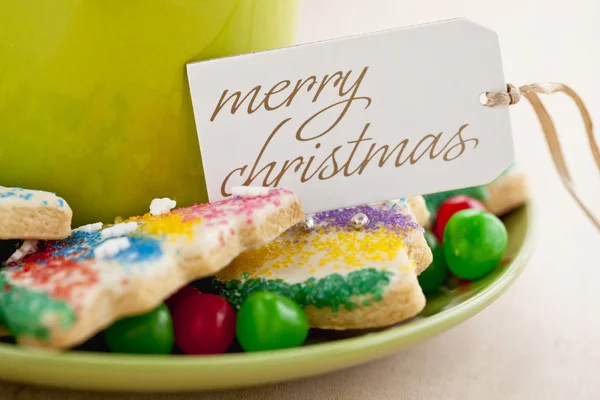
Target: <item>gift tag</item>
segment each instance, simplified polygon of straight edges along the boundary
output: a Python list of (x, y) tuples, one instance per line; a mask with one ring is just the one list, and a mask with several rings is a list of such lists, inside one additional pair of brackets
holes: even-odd
[(238, 56), (188, 64), (188, 75), (209, 198), (212, 202), (230, 196), (233, 186), (286, 187), (300, 195), (305, 212), (314, 212), (490, 183), (513, 162), (513, 144), (507, 106), (483, 107), (480, 101), (481, 93), (506, 90), (497, 34), (468, 20), (459, 19)]

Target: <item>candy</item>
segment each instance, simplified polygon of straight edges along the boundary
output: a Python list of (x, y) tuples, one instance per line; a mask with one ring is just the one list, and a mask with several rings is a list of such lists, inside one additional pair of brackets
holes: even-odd
[(116, 322), (105, 331), (105, 338), (107, 346), (112, 352), (125, 353), (150, 354), (170, 354), (172, 350), (174, 341), (173, 325), (170, 313), (166, 305), (162, 304), (148, 313), (126, 318)]
[(431, 214), (431, 218), (435, 220), (437, 217), (439, 209), (444, 202), (453, 197), (464, 195), (478, 200), (485, 203), (489, 198), (489, 194), (487, 188), (484, 186), (476, 186), (467, 188), (435, 193), (423, 196), (426, 202), (428, 208)]
[(297, 347), (304, 343), (308, 334), (308, 322), (303, 310), (291, 300), (278, 294), (267, 292), (259, 292), (250, 296), (242, 305), (238, 315), (236, 332), (237, 338), (242, 348), (246, 351), (261, 351)]
[(459, 278), (470, 280), (478, 279), (490, 273), (502, 258), (506, 250), (508, 242), (508, 237), (506, 229), (502, 221), (489, 212), (472, 209), (459, 211), (451, 217), (444, 232), (444, 253), (447, 264), (451, 272)]
[(236, 321), (235, 312), (226, 300), (216, 294), (190, 293), (173, 308), (173, 322), (175, 333), (175, 343), (185, 354), (220, 354), (225, 352), (235, 339), (235, 329)]
[(194, 295), (202, 293), (198, 289), (190, 285), (186, 285), (181, 288), (167, 299), (165, 303), (171, 312), (172, 312), (182, 300), (191, 295)]
[(426, 240), (433, 254), (433, 260), (429, 267), (418, 276), (418, 281), (424, 293), (428, 294), (436, 292), (447, 276), (448, 270), (445, 260), (444, 250), (440, 245), (436, 237), (430, 231), (425, 231), (424, 234)]
[(485, 210), (485, 206), (477, 200), (471, 197), (463, 195), (459, 195), (447, 199), (439, 208), (433, 231), (440, 243), (443, 243), (444, 230), (449, 219), (457, 212), (466, 209), (472, 209)]

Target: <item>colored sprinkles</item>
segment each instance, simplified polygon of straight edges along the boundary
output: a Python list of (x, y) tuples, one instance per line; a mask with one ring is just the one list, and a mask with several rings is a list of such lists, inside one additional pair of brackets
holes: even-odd
[(390, 209), (373, 207), (366, 205), (356, 207), (323, 212), (315, 214), (315, 219), (321, 223), (323, 227), (328, 228), (334, 227), (341, 229), (350, 229), (349, 222), (353, 216), (359, 213), (362, 213), (368, 216), (370, 222), (364, 228), (364, 230), (373, 231), (381, 228), (382, 225), (388, 229), (398, 231), (407, 232), (411, 230), (417, 230), (422, 229), (412, 218), (410, 215), (397, 212), (390, 212)]
[(357, 308), (359, 304), (369, 305), (373, 302), (378, 302), (382, 300), (384, 292), (391, 280), (393, 274), (389, 271), (384, 271), (374, 268), (365, 268), (360, 270), (353, 271), (345, 276), (335, 273), (320, 279), (312, 277), (300, 283), (290, 284), (281, 279), (274, 279), (258, 278), (242, 280), (236, 279), (224, 282), (217, 279), (213, 279), (213, 285), (217, 292), (228, 300), (232, 306), (238, 310), (244, 300), (254, 292), (267, 291), (278, 293), (291, 299), (302, 307), (313, 306), (320, 308), (330, 307), (335, 313), (342, 307), (347, 310), (351, 310)]
[[(0, 319), (15, 336), (32, 336), (42, 340), (47, 339), (51, 328), (67, 329), (76, 321), (78, 313), (86, 311), (84, 305), (95, 301), (95, 296), (102, 292), (102, 288), (114, 288), (114, 283), (118, 281), (120, 288), (127, 284), (132, 276), (142, 276), (156, 270), (173, 267), (182, 255), (180, 246), (174, 243), (186, 238), (190, 239), (196, 235), (204, 241), (216, 236), (225, 245), (224, 239), (240, 233), (230, 226), (235, 217), (250, 221), (267, 206), (278, 204), (282, 196), (288, 196), (291, 192), (279, 188), (259, 197), (225, 200), (210, 204), (202, 204), (176, 210), (157, 216), (149, 214), (127, 220), (138, 222), (138, 230), (119, 232), (120, 237), (127, 237), (130, 245), (106, 260), (96, 260), (94, 250), (108, 239), (102, 236), (102, 230), (75, 230), (70, 237), (62, 240), (40, 242), (36, 252), (28, 255), (18, 262), (11, 262), (0, 270)], [(35, 201), (38, 192), (19, 189), (0, 188), (0, 201), (22, 197), (19, 201)], [(43, 192), (45, 196), (39, 203), (46, 205), (53, 195)], [(54, 197), (55, 203), (62, 207), (67, 205), (62, 198)], [(207, 235), (207, 229), (213, 230)]]
[[(402, 207), (394, 207), (390, 204), (370, 205), (318, 213), (313, 216), (315, 223), (313, 227), (308, 229), (302, 224), (293, 227), (269, 244), (243, 253), (236, 258), (229, 267), (217, 274), (214, 284), (220, 294), (226, 297), (237, 308), (245, 298), (256, 291), (274, 291), (295, 301), (303, 307), (312, 305), (318, 308), (329, 307), (335, 312), (341, 307), (350, 310), (360, 305), (368, 306), (381, 299), (393, 276), (415, 269), (415, 263), (406, 254), (410, 239), (408, 233), (422, 229)], [(358, 212), (368, 216), (370, 222), (358, 231), (348, 224)]]

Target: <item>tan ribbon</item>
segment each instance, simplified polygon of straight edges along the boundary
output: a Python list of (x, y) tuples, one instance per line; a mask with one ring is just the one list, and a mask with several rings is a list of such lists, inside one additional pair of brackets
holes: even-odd
[(600, 170), (600, 150), (594, 138), (592, 119), (583, 101), (577, 93), (569, 87), (562, 83), (540, 83), (522, 86), (518, 88), (508, 83), (506, 92), (485, 92), (486, 101), (484, 105), (490, 107), (502, 105), (512, 105), (518, 103), (523, 95), (530, 102), (539, 120), (555, 165), (564, 185), (574, 199), (600, 232), (600, 222), (584, 204), (575, 190), (573, 181), (567, 167), (555, 126), (547, 110), (537, 94), (551, 94), (561, 92), (569, 96), (576, 104), (584, 121), (589, 143), (596, 165)]

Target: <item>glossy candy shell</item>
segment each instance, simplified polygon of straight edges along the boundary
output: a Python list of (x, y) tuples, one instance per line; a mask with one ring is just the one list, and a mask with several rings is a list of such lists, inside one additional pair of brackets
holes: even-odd
[(321, 374), (359, 364), (388, 355), (396, 351), (425, 340), (462, 322), (488, 306), (510, 286), (526, 266), (533, 248), (533, 208), (528, 204), (504, 219), (509, 233), (509, 245), (506, 261), (481, 280), (467, 283), (431, 297), (421, 316), (403, 324), (366, 335), (354, 332), (322, 334), (313, 332), (305, 346), (292, 349), (251, 353), (226, 354), (214, 356), (192, 356), (134, 355), (74, 352), (60, 353), (28, 350), (9, 344), (0, 344), (0, 379), (42, 385), (104, 391), (153, 391), (168, 392), (241, 387), (282, 381)]

